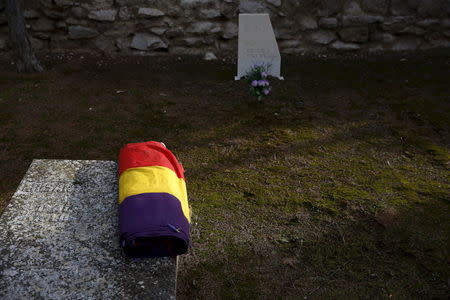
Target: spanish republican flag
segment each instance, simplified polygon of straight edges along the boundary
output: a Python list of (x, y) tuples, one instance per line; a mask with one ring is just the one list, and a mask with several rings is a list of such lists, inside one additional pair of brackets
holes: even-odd
[(120, 242), (126, 255), (133, 257), (145, 257), (174, 256), (186, 253), (189, 244), (190, 214), (183, 168), (174, 155), (162, 143), (150, 141), (152, 142), (128, 144), (121, 149), (119, 156), (119, 210)]

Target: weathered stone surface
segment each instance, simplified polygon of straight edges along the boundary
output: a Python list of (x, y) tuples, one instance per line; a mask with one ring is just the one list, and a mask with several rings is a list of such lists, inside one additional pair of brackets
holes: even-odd
[(429, 41), (429, 43), (424, 44), (419, 48), (424, 49), (428, 49), (440, 47), (449, 48), (450, 46), (450, 41), (442, 37), (441, 39), (433, 39)]
[(69, 26), (68, 30), (70, 39), (81, 39), (92, 38), (98, 35), (100, 33), (96, 30), (88, 27), (77, 25), (73, 26)]
[(203, 49), (194, 48), (190, 48), (184, 47), (178, 46), (180, 47), (172, 47), (170, 51), (171, 54), (180, 55), (201, 55), (205, 52), (201, 50)]
[(321, 28), (329, 29), (333, 29), (338, 27), (338, 22), (337, 18), (320, 18), (318, 24)]
[(389, 0), (361, 0), (361, 5), (364, 11), (367, 12), (377, 14), (381, 14), (383, 15), (387, 13), (389, 9)]
[(89, 11), (93, 10), (108, 9), (112, 7), (114, 3), (114, 0), (91, 0), (87, 1), (78, 1), (79, 6), (81, 2), (81, 6)]
[(221, 15), (222, 15), (228, 19), (232, 19), (237, 16), (238, 12), (238, 4), (236, 3), (232, 3), (232, 4), (224, 2), (224, 3), (221, 4), (220, 9)]
[(172, 27), (167, 30), (165, 34), (167, 38), (174, 38), (179, 37), (183, 35), (184, 35), (184, 31), (182, 27)]
[(219, 49), (224, 52), (228, 52), (233, 51), (238, 48), (238, 40), (225, 40), (227, 41), (223, 41), (219, 42)]
[(335, 49), (336, 50), (341, 50), (345, 51), (358, 50), (361, 48), (360, 45), (353, 43), (345, 43), (341, 41), (337, 41), (331, 44), (331, 48)]
[(138, 9), (138, 16), (143, 17), (160, 17), (165, 15), (165, 13), (158, 9), (152, 8), (143, 7)]
[(266, 7), (262, 1), (250, 0), (241, 0), (239, 6), (239, 12), (242, 13), (267, 13), (268, 11), (267, 7)]
[(351, 1), (349, 2), (345, 3), (343, 13), (346, 15), (356, 16), (361, 15), (364, 13), (361, 8), (359, 4), (355, 1)]
[(441, 22), (441, 26), (444, 28), (450, 28), (450, 19), (443, 19)]
[(119, 37), (126, 37), (128, 36), (136, 30), (135, 28), (135, 24), (131, 22), (127, 22), (123, 21), (124, 22), (116, 22), (106, 31), (101, 34), (108, 37), (118, 38)]
[(132, 19), (134, 16), (132, 10), (128, 7), (121, 7), (118, 12), (118, 16), (119, 20), (127, 21), (128, 20)]
[(84, 161), (34, 160), (6, 210), (0, 218), (0, 252), (0, 269), (2, 276), (0, 283), (0, 292), (3, 299), (175, 299), (175, 263), (169, 259), (149, 259), (134, 261), (125, 257), (118, 244), (117, 163), (107, 161)]
[(155, 35), (144, 33), (138, 33), (133, 36), (130, 47), (134, 49), (146, 51), (147, 50), (156, 50), (167, 49), (168, 45), (159, 37)]
[(34, 34), (33, 32), (33, 37), (41, 40), (49, 40), (50, 38), (50, 34), (47, 32), (35, 32)]
[(197, 47), (206, 44), (204, 38), (196, 37), (186, 37), (181, 40), (184, 45), (190, 47)]
[(314, 32), (309, 35), (310, 39), (315, 42), (315, 43), (324, 45), (328, 44), (332, 42), (337, 38), (335, 33), (330, 31), (316, 31), (318, 32)]
[(384, 45), (376, 43), (372, 44), (371, 44), (370, 48), (367, 50), (371, 53), (374, 53), (384, 51), (386, 50), (386, 47)]
[(66, 23), (70, 25), (86, 25), (88, 21), (84, 20), (77, 19), (70, 17), (66, 19)]
[(418, 7), (419, 1), (415, 0), (391, 0), (391, 5), (390, 10), (391, 14), (395, 15), (400, 16), (414, 15)]
[(336, 14), (340, 12), (342, 3), (341, 1), (331, 0), (321, 0), (318, 12), (318, 16), (323, 17), (328, 17)]
[(211, 19), (216, 18), (221, 16), (221, 14), (219, 10), (217, 9), (201, 9), (199, 12), (200, 17), (206, 19)]
[(43, 7), (51, 7), (53, 5), (53, 1), (51, 0), (39, 0), (39, 4)]
[(204, 60), (209, 61), (217, 60), (218, 59), (216, 55), (212, 52), (206, 52), (203, 58)]
[(74, 1), (70, 0), (53, 0), (56, 5), (57, 6), (61, 7), (65, 7), (72, 6), (74, 3)]
[(165, 27), (153, 27), (149, 29), (151, 30), (150, 31), (155, 34), (158, 35), (163, 35), (167, 30), (167, 28)]
[(204, 5), (215, 2), (213, 1), (215, 0), (181, 0), (180, 3), (180, 5), (184, 8), (188, 8), (197, 7), (201, 5)]
[(56, 21), (56, 28), (59, 29), (63, 29), (67, 28), (67, 26), (66, 22), (62, 21), (58, 21), (57, 23)]
[(221, 37), (225, 39), (232, 39), (237, 37), (238, 35), (238, 27), (236, 23), (232, 22), (227, 22), (223, 27), (222, 33)]
[(409, 26), (400, 31), (397, 32), (400, 34), (405, 34), (420, 35), (424, 35), (427, 31), (421, 28), (422, 27), (413, 26)]
[(179, 6), (170, 6), (166, 8), (165, 7), (165, 12), (167, 16), (176, 17), (186, 16), (184, 14), (185, 10), (184, 10)]
[(429, 16), (433, 17), (438, 16), (444, 16), (450, 14), (450, 1), (446, 0), (421, 0), (418, 7), (417, 11), (420, 16)]
[(0, 38), (0, 50), (5, 50), (7, 48), (6, 39), (4, 39)]
[[(276, 36), (280, 41), (295, 40), (304, 30), (305, 42), (302, 49), (307, 52), (321, 51), (326, 43), (326, 39), (319, 43), (309, 36), (316, 31), (315, 38), (319, 37), (322, 31), (331, 31), (342, 36), (341, 42), (350, 43), (368, 43), (362, 49), (370, 51), (372, 47), (383, 47), (388, 51), (396, 39), (415, 36), (423, 38), (420, 49), (443, 43), (447, 38), (444, 33), (450, 28), (450, 0), (444, 0), (284, 0), (158, 0), (32, 0), (40, 3), (39, 10), (37, 5), (31, 4), (26, 7), (27, 28), (38, 34), (40, 38), (52, 36), (63, 35), (64, 26), (79, 25), (98, 29), (101, 33), (115, 41), (120, 37), (129, 38), (128, 47), (134, 32), (146, 32), (170, 39), (171, 47), (199, 47), (196, 52), (203, 55), (208, 50), (229, 48), (231, 44), (228, 40), (235, 40), (237, 29), (237, 13), (269, 13)], [(58, 25), (48, 31), (35, 31), (33, 25), (42, 16), (46, 19), (54, 20)], [(193, 46), (187, 46), (181, 38), (193, 35), (203, 37), (204, 43)], [(6, 18), (3, 10), (0, 14), (0, 35), (3, 39), (7, 35)], [(66, 42), (62, 46), (81, 46), (87, 48), (95, 45), (92, 43), (77, 44), (68, 40), (69, 35), (65, 34)], [(107, 16), (93, 17), (94, 11), (117, 11), (115, 16)], [(369, 28), (369, 40), (362, 34), (351, 37), (352, 30), (362, 33), (365, 29), (353, 29), (357, 27)], [(115, 34), (110, 36), (111, 28), (117, 28), (116, 23), (121, 23), (127, 30), (114, 30)], [(388, 42), (381, 39), (378, 33), (382, 31), (391, 36)], [(433, 39), (428, 40), (425, 36), (432, 36), (436, 32), (440, 33), (439, 43)], [(93, 23), (93, 19), (114, 22), (111, 26), (104, 24)], [(225, 48), (219, 47), (222, 42)], [(51, 42), (44, 45), (51, 46)]]
[(410, 50), (414, 50), (418, 48), (420, 44), (420, 39), (416, 38), (408, 37), (403, 37), (405, 38), (400, 38), (396, 40), (393, 44), (392, 49), (397, 51)]
[(344, 27), (355, 26), (361, 26), (375, 23), (379, 23), (384, 21), (384, 17), (380, 16), (361, 15), (359, 16), (345, 16), (342, 18), (342, 22)]
[(397, 32), (402, 30), (408, 26), (409, 25), (413, 23), (414, 19), (415, 18), (409, 17), (398, 16), (396, 17), (390, 18), (385, 21), (381, 26), (382, 29), (388, 31), (393, 32)]
[(388, 43), (392, 43), (395, 39), (395, 37), (391, 34), (382, 32), (378, 32), (373, 35), (373, 40), (379, 42)]
[(294, 36), (294, 32), (291, 30), (287, 28), (284, 28), (280, 29), (275, 29), (274, 32), (277, 40), (288, 40), (293, 38)]
[(221, 29), (218, 25), (218, 24), (210, 22), (198, 22), (191, 24), (186, 31), (190, 33), (216, 33), (221, 31)]
[(339, 31), (339, 35), (342, 40), (348, 42), (364, 42), (368, 41), (369, 36), (369, 32), (368, 27), (351, 27), (349, 28), (345, 28)]
[(40, 50), (44, 48), (45, 42), (39, 39), (32, 37), (30, 37), (30, 41), (32, 48), (36, 50)]
[(42, 8), (41, 10), (44, 14), (46, 16), (52, 19), (54, 19), (58, 20), (63, 19), (68, 15), (68, 11), (66, 10), (56, 9), (58, 10), (46, 8)]
[(134, 6), (149, 5), (156, 6), (162, 4), (156, 2), (164, 2), (166, 1), (150, 0), (114, 0), (114, 1), (119, 7), (128, 6)]
[(234, 79), (239, 79), (245, 76), (251, 68), (252, 68), (257, 64), (270, 64), (270, 68), (266, 71), (270, 75), (281, 79), (281, 58), (275, 34), (268, 14), (240, 14), (239, 19), (238, 57), (238, 66), (237, 75)]
[(35, 10), (25, 10), (24, 13), (24, 17), (27, 19), (34, 19), (39, 18), (40, 14)]
[(129, 44), (130, 46), (131, 40), (127, 38), (117, 38), (115, 43), (116, 47), (120, 50), (124, 50), (128, 49)]
[(110, 9), (108, 10), (98, 10), (89, 12), (88, 17), (90, 19), (100, 21), (109, 21), (111, 22), (115, 20), (116, 18), (117, 12), (118, 11), (114, 9)]
[(432, 26), (439, 24), (439, 19), (425, 19), (417, 22), (416, 25), (421, 26), (419, 27), (424, 27), (424, 28)]
[(114, 41), (114, 40), (104, 36), (99, 36), (94, 39), (93, 38), (93, 43), (97, 49), (98, 49), (103, 52), (108, 53), (113, 53), (116, 51), (116, 47)]
[(281, 5), (281, 0), (266, 0), (266, 2), (276, 7), (282, 6)]
[(72, 7), (71, 11), (74, 16), (78, 18), (82, 18), (87, 16), (87, 14), (86, 10), (85, 10), (81, 7)]
[(39, 18), (39, 19), (35, 21), (32, 25), (32, 29), (35, 31), (51, 31), (55, 29), (54, 23), (52, 20), (44, 18)]
[(428, 34), (423, 37), (426, 41), (431, 42), (438, 41), (442, 39), (443, 38), (440, 32), (432, 32)]
[(299, 21), (300, 27), (303, 30), (313, 30), (318, 28), (318, 25), (316, 19), (310, 16), (301, 16)]
[(301, 43), (300, 42), (299, 40), (287, 40), (285, 41), (280, 41), (279, 44), (280, 48), (284, 49), (291, 48), (295, 48), (299, 47)]

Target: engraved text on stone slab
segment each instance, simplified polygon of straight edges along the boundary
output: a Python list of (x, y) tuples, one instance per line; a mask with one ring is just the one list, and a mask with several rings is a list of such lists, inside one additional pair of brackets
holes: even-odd
[(156, 259), (133, 261), (124, 257), (121, 249), (118, 244), (117, 167), (115, 162), (102, 161), (34, 160), (7, 208), (0, 218), (0, 299), (171, 299), (175, 298), (176, 265), (169, 259)]
[(245, 75), (253, 66), (262, 64), (266, 65), (270, 65), (269, 74), (282, 80), (280, 73), (281, 65), (281, 58), (276, 40), (268, 14), (239, 14), (239, 28), (238, 51), (238, 73), (235, 80), (238, 80)]

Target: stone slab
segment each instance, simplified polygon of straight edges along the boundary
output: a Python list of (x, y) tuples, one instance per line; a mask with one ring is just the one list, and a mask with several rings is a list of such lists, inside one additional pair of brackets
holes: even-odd
[(168, 258), (140, 260), (136, 261), (125, 257), (119, 245), (117, 189), (117, 163), (110, 161), (51, 160), (34, 160), (7, 208), (0, 218), (0, 299), (175, 299), (176, 275), (176, 263)]
[(275, 35), (271, 23), (270, 18), (268, 14), (239, 14), (238, 54), (238, 70), (235, 80), (238, 80), (244, 76), (254, 66), (258, 64), (269, 64), (271, 67), (268, 74), (283, 80), (280, 74), (281, 64), (281, 58)]

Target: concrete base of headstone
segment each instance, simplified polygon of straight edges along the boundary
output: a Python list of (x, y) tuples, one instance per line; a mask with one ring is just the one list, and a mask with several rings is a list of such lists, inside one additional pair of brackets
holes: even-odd
[(0, 299), (174, 299), (176, 284), (176, 263), (168, 258), (139, 260), (135, 261), (124, 256), (118, 240), (117, 163), (110, 161), (34, 160), (8, 206), (0, 219)]

